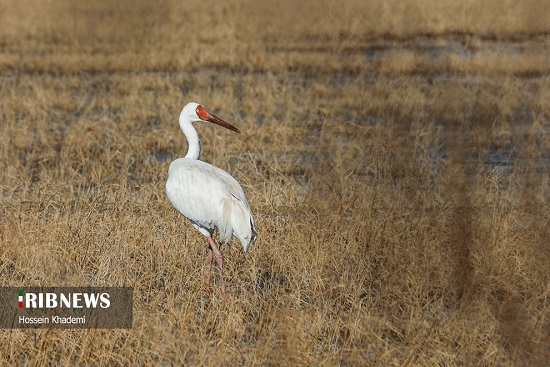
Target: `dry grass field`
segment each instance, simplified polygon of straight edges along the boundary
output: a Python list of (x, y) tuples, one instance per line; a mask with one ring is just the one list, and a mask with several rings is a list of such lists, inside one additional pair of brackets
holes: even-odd
[[(25, 366), (181, 365), (200, 366), (240, 365), (251, 366), (548, 366), (550, 348), (550, 1), (312, 1), (106, 1), (2, 0), (0, 10), (0, 286), (132, 286), (134, 290), (134, 323), (129, 330), (0, 330), (0, 365)], [(256, 218), (259, 240), (246, 254), (237, 241), (223, 247), (226, 257), (226, 293), (205, 294), (203, 264), (207, 249), (205, 239), (172, 208), (163, 190), (170, 161), (184, 155), (187, 147), (177, 121), (182, 106), (193, 99), (241, 130), (240, 135), (210, 124), (197, 124), (203, 147), (201, 159), (227, 170), (242, 184)]]

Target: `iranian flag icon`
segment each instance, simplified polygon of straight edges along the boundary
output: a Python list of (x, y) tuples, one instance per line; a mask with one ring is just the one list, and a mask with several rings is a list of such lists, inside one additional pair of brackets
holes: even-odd
[(18, 306), (19, 308), (23, 308), (23, 290), (19, 290), (18, 293)]

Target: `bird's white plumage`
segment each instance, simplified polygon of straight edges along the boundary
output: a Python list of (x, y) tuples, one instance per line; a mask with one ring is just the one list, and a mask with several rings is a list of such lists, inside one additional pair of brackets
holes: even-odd
[(240, 185), (233, 177), (223, 170), (204, 162), (188, 158), (180, 158), (171, 163), (169, 170), (169, 175), (166, 185), (167, 196), (176, 210), (189, 219), (198, 230), (205, 236), (211, 235), (215, 227), (219, 228), (220, 242), (228, 243), (233, 234), (240, 241), (246, 251), (250, 242), (255, 239), (254, 228), (254, 222), (250, 208)]
[(179, 124), (189, 144), (187, 155), (183, 158), (177, 159), (171, 163), (166, 184), (166, 192), (169, 199), (175, 209), (190, 220), (195, 228), (199, 230), (205, 237), (210, 237), (217, 226), (220, 234), (220, 242), (228, 243), (233, 235), (239, 240), (246, 251), (250, 243), (255, 241), (256, 235), (253, 217), (241, 186), (233, 177), (223, 170), (207, 163), (198, 160), (200, 153), (200, 140), (192, 122), (206, 120), (225, 127), (234, 131), (239, 132), (235, 127), (206, 112), (198, 103), (190, 102), (183, 108), (179, 118)]

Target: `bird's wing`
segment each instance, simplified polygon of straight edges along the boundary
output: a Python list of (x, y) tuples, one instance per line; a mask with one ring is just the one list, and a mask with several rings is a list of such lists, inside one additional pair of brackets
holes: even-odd
[(250, 207), (247, 201), (241, 186), (233, 177), (226, 172), (214, 166), (210, 166), (217, 170), (218, 176), (223, 182), (232, 196), (231, 201), (231, 214), (230, 212), (231, 224), (235, 236), (239, 239), (246, 251), (249, 243), (256, 241), (256, 234), (254, 221)]

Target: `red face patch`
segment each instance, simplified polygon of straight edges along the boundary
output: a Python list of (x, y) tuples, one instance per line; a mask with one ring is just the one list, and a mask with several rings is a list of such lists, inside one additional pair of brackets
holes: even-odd
[(199, 105), (196, 109), (197, 116), (202, 120), (206, 120), (208, 116), (208, 112), (201, 106)]

